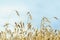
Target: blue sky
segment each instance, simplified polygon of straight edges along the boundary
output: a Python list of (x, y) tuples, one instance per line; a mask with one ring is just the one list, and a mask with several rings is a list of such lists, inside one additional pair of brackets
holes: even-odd
[[(44, 16), (49, 18), (52, 22), (51, 25), (52, 23), (53, 28), (58, 29), (60, 29), (59, 25), (60, 27), (60, 22), (59, 24), (60, 20), (60, 19), (58, 20), (53, 19), (54, 15), (55, 16), (59, 18), (60, 18), (60, 0), (0, 0), (0, 24), (1, 26), (6, 22), (8, 21), (12, 23), (15, 22), (13, 20), (17, 21), (18, 19), (16, 16), (15, 12), (14, 11), (14, 10), (18, 10), (21, 15), (25, 15), (25, 16), (22, 16), (23, 18), (23, 22), (25, 19), (24, 17), (26, 17), (26, 15), (24, 14), (28, 11), (32, 11), (31, 12), (33, 18), (32, 23), (34, 26), (38, 26), (39, 28), (40, 24), (41, 18), (42, 17)], [(0, 26), (0, 28), (1, 28), (1, 27)]]

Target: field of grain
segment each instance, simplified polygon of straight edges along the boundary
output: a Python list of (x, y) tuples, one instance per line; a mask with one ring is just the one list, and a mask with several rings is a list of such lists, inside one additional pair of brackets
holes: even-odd
[[(9, 22), (4, 25), (5, 31), (1, 31), (0, 34), (0, 40), (60, 40), (60, 30), (56, 30), (52, 29), (52, 28), (50, 24), (50, 20), (46, 17), (42, 17), (40, 25), (40, 29), (36, 28), (34, 28), (31, 22), (28, 22), (33, 19), (31, 14), (29, 13), (31, 12), (27, 12), (27, 14), (29, 17), (29, 19), (26, 25), (25, 24), (23, 21), (18, 22), (20, 23), (14, 22), (15, 26), (14, 24), (14, 32), (11, 32), (10, 28), (9, 30), (8, 28), (10, 24), (9, 23)], [(20, 18), (20, 16), (17, 10), (16, 12), (17, 16), (19, 16)], [(57, 21), (57, 17), (53, 17), (56, 19)], [(25, 30), (25, 28), (26, 28), (26, 29)], [(8, 35), (8, 36), (7, 37), (7, 35)]]

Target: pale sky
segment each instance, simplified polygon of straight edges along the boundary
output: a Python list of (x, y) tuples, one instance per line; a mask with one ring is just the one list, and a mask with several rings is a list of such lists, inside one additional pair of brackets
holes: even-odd
[[(60, 18), (60, 4), (60, 0), (0, 0), (0, 29), (2, 25), (6, 22), (8, 22), (13, 23), (13, 22), (18, 20), (18, 18), (17, 18), (14, 10), (18, 10), (21, 15), (25, 15), (23, 16), (23, 21), (24, 21), (26, 17), (25, 13), (26, 14), (27, 11), (31, 11), (32, 16), (33, 18), (32, 23), (34, 26), (38, 26), (39, 29), (41, 18), (42, 17), (44, 16), (49, 18), (52, 22), (52, 23), (53, 28), (58, 29), (60, 29), (59, 25), (60, 27), (60, 19), (58, 21), (53, 19), (52, 17), (56, 16), (56, 17)], [(24, 17), (25, 17), (25, 18), (24, 19)], [(54, 21), (52, 21), (52, 20), (53, 20)]]

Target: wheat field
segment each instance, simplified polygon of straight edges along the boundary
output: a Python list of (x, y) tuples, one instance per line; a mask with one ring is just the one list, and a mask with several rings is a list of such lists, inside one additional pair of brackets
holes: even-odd
[[(29, 17), (28, 24), (27, 22), (26, 26), (24, 25), (26, 24), (22, 21), (18, 22), (20, 23), (14, 22), (15, 26), (14, 24), (14, 32), (11, 32), (11, 30), (8, 30), (8, 28), (10, 24), (8, 23), (4, 24), (5, 31), (1, 31), (0, 34), (0, 40), (60, 40), (60, 30), (55, 30), (51, 27), (50, 22), (50, 20), (46, 17), (42, 17), (40, 25), (40, 29), (36, 28), (35, 29), (30, 21), (29, 23), (29, 21), (33, 19), (31, 14), (29, 13), (31, 12), (27, 12), (27, 14)], [(18, 17), (19, 16), (20, 18), (20, 16), (17, 10), (16, 12)], [(25, 27), (28, 29), (25, 30)], [(58, 19), (56, 17), (53, 18)], [(8, 35), (8, 36), (7, 37), (7, 35)]]

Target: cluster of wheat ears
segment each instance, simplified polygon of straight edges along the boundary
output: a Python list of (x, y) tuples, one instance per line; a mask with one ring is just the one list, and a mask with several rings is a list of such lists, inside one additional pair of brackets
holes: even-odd
[[(14, 22), (15, 26), (14, 24), (14, 32), (11, 32), (11, 30), (8, 30), (8, 28), (10, 24), (8, 23), (7, 23), (4, 25), (5, 31), (1, 31), (0, 34), (0, 40), (60, 40), (60, 31), (58, 30), (56, 30), (52, 29), (52, 28), (50, 24), (51, 23), (47, 17), (42, 17), (40, 25), (40, 29), (36, 28), (33, 27), (31, 22), (29, 22), (31, 19), (32, 21), (32, 17), (30, 13), (31, 12), (27, 12), (28, 17), (29, 15), (29, 21), (28, 22), (25, 26), (24, 22), (22, 22), (22, 21), (18, 23), (16, 22)], [(19, 17), (21, 16), (19, 14), (17, 10), (16, 12)], [(57, 17), (55, 17), (53, 18), (57, 19)], [(25, 29), (26, 27), (26, 31)], [(7, 35), (8, 33), (8, 37)]]

